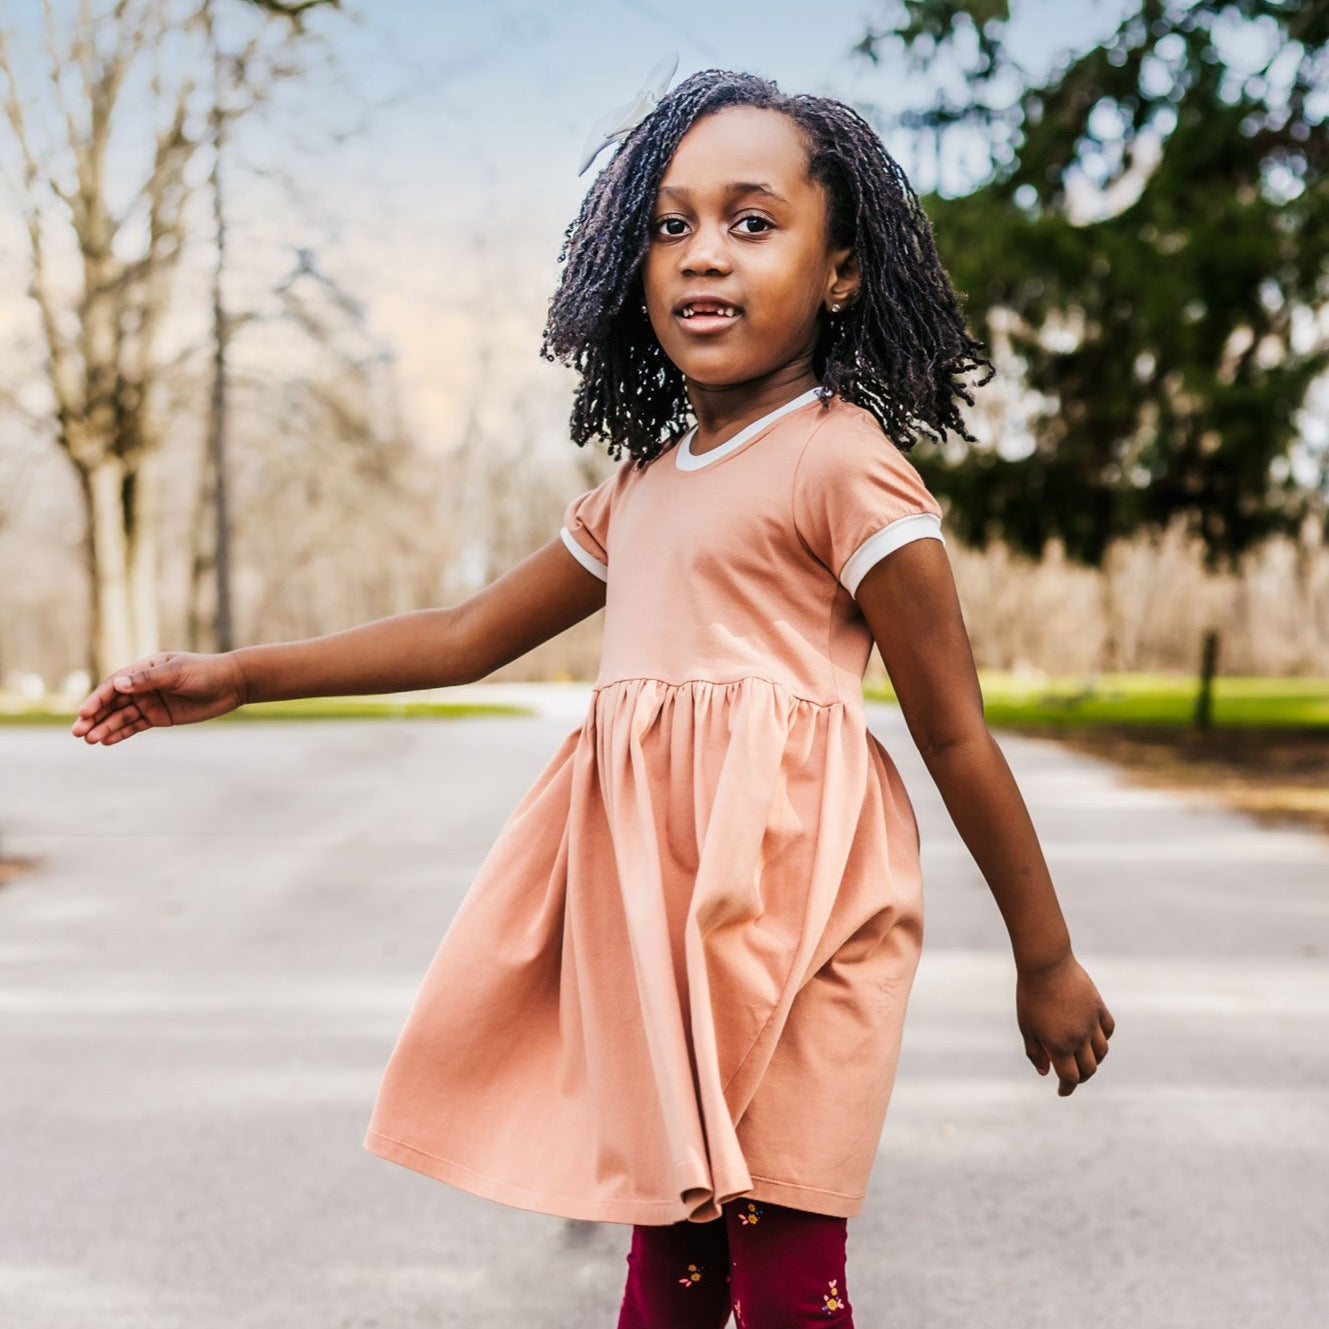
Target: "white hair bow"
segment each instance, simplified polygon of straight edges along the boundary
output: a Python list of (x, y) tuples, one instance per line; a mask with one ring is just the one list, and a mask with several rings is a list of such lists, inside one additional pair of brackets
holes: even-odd
[(628, 135), (656, 106), (665, 93), (678, 67), (680, 56), (676, 53), (670, 53), (658, 62), (648, 75), (642, 88), (632, 100), (606, 113), (595, 125), (584, 146), (578, 175), (583, 175), (601, 151), (611, 143), (623, 141)]

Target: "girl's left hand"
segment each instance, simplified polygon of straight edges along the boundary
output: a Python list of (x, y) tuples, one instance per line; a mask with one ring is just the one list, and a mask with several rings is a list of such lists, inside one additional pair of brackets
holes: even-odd
[(1027, 1055), (1041, 1076), (1055, 1068), (1059, 1081), (1058, 1096), (1069, 1096), (1077, 1086), (1092, 1076), (1108, 1052), (1108, 1042), (1116, 1024), (1088, 974), (1069, 952), (1065, 958), (1042, 970), (1020, 973), (1017, 980), (1017, 1019)]

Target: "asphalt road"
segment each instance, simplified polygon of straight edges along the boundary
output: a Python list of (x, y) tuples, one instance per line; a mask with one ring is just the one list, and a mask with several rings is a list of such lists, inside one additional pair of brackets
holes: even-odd
[[(112, 749), (89, 749), (59, 728), (0, 728), (0, 849), (41, 855), (41, 867), (0, 889), (0, 1324), (7, 1329), (597, 1329), (612, 1329), (626, 1269), (627, 1226), (568, 1222), (483, 1201), (369, 1155), (360, 1146), (380, 1071), (435, 945), (505, 817), (582, 712), (585, 692), (564, 688), (544, 718), (219, 725), (150, 733)], [(1124, 785), (1110, 766), (1041, 742), (998, 735), (1038, 826), (1078, 947), (1119, 1021), (1110, 1057), (1094, 1081), (1064, 1101), (1025, 1062), (1013, 1018), (1013, 971), (999, 918), (895, 711), (873, 709), (873, 726), (899, 764), (922, 824), (929, 929), (896, 1089), (864, 1215), (850, 1221), (847, 1291), (861, 1329), (1322, 1329), (1329, 1316), (1329, 837), (1267, 828), (1215, 806)]]

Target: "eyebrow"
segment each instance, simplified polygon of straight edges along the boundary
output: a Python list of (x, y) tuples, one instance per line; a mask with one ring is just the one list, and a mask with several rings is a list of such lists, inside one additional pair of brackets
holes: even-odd
[[(782, 203), (787, 203), (786, 199), (764, 182), (732, 182), (726, 188), (726, 193), (736, 197), (751, 193), (760, 193)], [(670, 195), (681, 198), (687, 198), (691, 192), (684, 188), (662, 186), (658, 192), (662, 195)]]

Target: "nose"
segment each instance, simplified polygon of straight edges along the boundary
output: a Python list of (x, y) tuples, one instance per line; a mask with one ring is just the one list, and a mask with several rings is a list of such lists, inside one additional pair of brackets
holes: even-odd
[(723, 228), (719, 225), (699, 224), (679, 254), (680, 273), (684, 276), (693, 276), (707, 274), (723, 274), (730, 271), (731, 265), (724, 239)]

